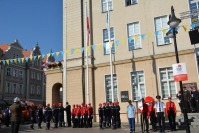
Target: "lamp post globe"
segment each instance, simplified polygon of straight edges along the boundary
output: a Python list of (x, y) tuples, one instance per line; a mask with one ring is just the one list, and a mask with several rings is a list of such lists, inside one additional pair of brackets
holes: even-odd
[(167, 24), (172, 28), (176, 28), (181, 22), (181, 19), (177, 18), (175, 15), (173, 5), (171, 8), (171, 15), (169, 15), (169, 20)]

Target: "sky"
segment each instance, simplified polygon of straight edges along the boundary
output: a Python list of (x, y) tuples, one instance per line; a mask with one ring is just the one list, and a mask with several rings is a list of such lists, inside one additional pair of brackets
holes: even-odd
[[(24, 49), (28, 49), (29, 50), (33, 48), (37, 43), (37, 41), (43, 56), (43, 54), (47, 54), (52, 50), (54, 52), (62, 51), (63, 35), (62, 36), (63, 26), (62, 18), (63, 14), (62, 5), (62, 0), (0, 0), (0, 44), (4, 44), (14, 42), (15, 39), (18, 39), (19, 42)], [(60, 56), (55, 60), (61, 60)]]

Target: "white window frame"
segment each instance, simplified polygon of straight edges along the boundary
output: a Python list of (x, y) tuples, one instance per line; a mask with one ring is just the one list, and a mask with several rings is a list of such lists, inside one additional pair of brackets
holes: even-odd
[(23, 94), (23, 84), (18, 84), (18, 86), (19, 94)]
[[(129, 51), (130, 51), (142, 48), (141, 34), (140, 30), (141, 32), (140, 26), (140, 22), (138, 21), (136, 22), (135, 22), (127, 24), (127, 28), (128, 42), (128, 47)], [(130, 48), (129, 39), (129, 38), (133, 39), (130, 41), (133, 41), (134, 45), (135, 46), (131, 46), (134, 48)], [(135, 33), (135, 25), (138, 24), (139, 26), (139, 32), (137, 33)], [(128, 33), (130, 32), (129, 27), (130, 26), (133, 25), (133, 29), (132, 34)], [(136, 37), (138, 38), (137, 42), (135, 38)]]
[[(138, 99), (138, 88), (139, 88), (142, 94), (142, 98), (146, 97), (146, 87), (144, 71), (142, 70), (138, 70), (140, 71), (134, 71), (130, 72), (131, 86), (132, 93), (131, 91), (132, 95), (131, 93), (132, 96), (132, 100), (134, 101), (137, 101), (141, 99)], [(143, 82), (139, 82), (139, 76), (142, 75), (143, 77)], [(134, 86), (138, 87), (137, 88), (137, 92), (136, 93), (133, 91), (135, 91), (133, 87)], [(133, 80), (133, 76), (136, 76), (136, 80), (134, 84)], [(144, 90), (141, 89), (141, 85), (145, 86), (144, 87)], [(136, 96), (134, 96), (134, 92), (135, 94)], [(141, 71), (142, 74), (140, 74)]]
[[(104, 84), (105, 82), (105, 98), (106, 102), (111, 102), (112, 100), (112, 96), (111, 83), (111, 75), (109, 74), (110, 75), (105, 75)], [(114, 101), (120, 100), (117, 98), (119, 98), (118, 93), (118, 85), (117, 74), (113, 74), (113, 83), (115, 79), (116, 81), (115, 85), (116, 83), (116, 91), (113, 91), (117, 93), (115, 94), (114, 92)], [(107, 91), (106, 78), (108, 76), (110, 76), (110, 82), (109, 80), (110, 84), (110, 88), (109, 92), (110, 94), (108, 95), (110, 95), (108, 100)], [(114, 86), (114, 83), (113, 84)]]
[(17, 85), (18, 84), (14, 83), (12, 85), (12, 94), (17, 94)]
[(13, 77), (18, 77), (18, 69), (15, 69), (14, 67), (13, 72)]
[[(125, 0), (125, 5), (128, 6), (134, 5), (138, 3), (138, 0)], [(129, 2), (129, 3), (128, 4), (128, 2)]]
[[(196, 4), (196, 8), (198, 11), (199, 7), (199, 1), (192, 0), (188, 0), (189, 2), (189, 8), (191, 12), (192, 8), (191, 10), (191, 4)], [(191, 17), (190, 19), (191, 23), (198, 23), (199, 21), (199, 14), (196, 18), (196, 16), (192, 17), (197, 19), (197, 22), (193, 22)]]
[(101, 0), (102, 10), (102, 11), (104, 14), (107, 10), (107, 1), (109, 1), (109, 11), (113, 10), (113, 0)]
[[(173, 94), (172, 98), (176, 98), (177, 90), (176, 81), (175, 83), (174, 78), (170, 78), (169, 80), (168, 76), (169, 78), (168, 72), (173, 72), (172, 67), (162, 67), (164, 68), (159, 68), (159, 78), (161, 91), (162, 97), (162, 99), (168, 99), (168, 97), (169, 96), (171, 96), (171, 89), (169, 85), (169, 83), (173, 81), (175, 89), (175, 93)], [(163, 82), (166, 82), (167, 86), (168, 96), (165, 94), (163, 94), (163, 90), (162, 85)], [(161, 76), (161, 74), (164, 72), (166, 72), (166, 79), (163, 79), (162, 81)], [(161, 71), (161, 69), (165, 69), (165, 71)]]
[(23, 70), (19, 70), (18, 75), (19, 78), (23, 78)]
[[(156, 35), (155, 34), (156, 38), (156, 42), (157, 46), (161, 46), (171, 44), (171, 40), (167, 35), (166, 37), (166, 33), (164, 34), (162, 30), (164, 29), (168, 29), (169, 27), (167, 24), (164, 28), (163, 26), (163, 22), (162, 24), (164, 18), (166, 17), (168, 22), (168, 16), (166, 15), (162, 15), (164, 16), (159, 16), (154, 18), (154, 24), (155, 32), (158, 31), (158, 34), (158, 35)], [(156, 22), (157, 19), (160, 19), (161, 23), (161, 28), (159, 29), (157, 29)], [(168, 43), (164, 41), (167, 39), (169, 39), (169, 42)], [(161, 42), (164, 42), (162, 43), (160, 43), (160, 45), (158, 39), (161, 39)], [(158, 38), (158, 36), (159, 34), (161, 36), (161, 38)]]
[(8, 67), (6, 70), (6, 75), (8, 76), (12, 76), (12, 68)]
[(30, 92), (31, 95), (34, 95), (35, 93), (35, 86), (33, 85), (31, 85)]
[(32, 72), (31, 77), (33, 79), (35, 79), (35, 72)]
[(41, 95), (41, 87), (39, 86), (37, 86), (37, 94), (36, 92), (37, 95)]
[(10, 82), (6, 82), (5, 94), (6, 92), (7, 94), (11, 92), (11, 83)]
[[(104, 51), (104, 55), (109, 55), (110, 53), (109, 47), (110, 49), (109, 42), (109, 34), (107, 39), (106, 37), (105, 39), (105, 33), (106, 31), (108, 35), (108, 29), (103, 29), (103, 43)], [(110, 30), (110, 35), (111, 33), (111, 29), (113, 33), (113, 37), (111, 37), (111, 42), (113, 43), (112, 46), (111, 51), (112, 49), (111, 53), (114, 54), (115, 54), (116, 50), (115, 48), (114, 39), (115, 36), (114, 33), (115, 35), (114, 31), (114, 27), (111, 27)], [(106, 44), (106, 47), (104, 47), (104, 44)]]

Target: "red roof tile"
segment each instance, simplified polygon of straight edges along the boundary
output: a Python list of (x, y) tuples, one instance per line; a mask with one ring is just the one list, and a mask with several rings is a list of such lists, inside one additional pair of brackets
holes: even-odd
[(22, 51), (23, 56), (26, 57), (30, 57), (32, 50), (26, 50)]
[(8, 51), (9, 45), (10, 44), (1, 44), (0, 47), (1, 50), (2, 48), (3, 52), (6, 52), (7, 49)]

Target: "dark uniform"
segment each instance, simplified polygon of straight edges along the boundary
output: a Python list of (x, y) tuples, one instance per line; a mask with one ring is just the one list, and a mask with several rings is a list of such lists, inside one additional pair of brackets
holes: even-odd
[(175, 103), (171, 101), (171, 97), (168, 97), (169, 101), (169, 102), (166, 103), (166, 114), (168, 117), (171, 131), (175, 131), (176, 129), (176, 120), (175, 122), (176, 114), (176, 108)]
[(111, 103), (114, 105), (111, 107), (112, 121), (112, 128), (115, 129), (116, 129), (116, 120), (117, 114), (117, 110), (115, 106), (115, 103)]
[(103, 129), (102, 124), (103, 126), (103, 113), (102, 104), (99, 104), (99, 110), (98, 108), (99, 118), (99, 125), (100, 129)]
[(88, 121), (89, 127), (92, 127), (92, 123), (93, 115), (93, 106), (92, 108), (91, 103), (89, 103), (88, 106), (89, 112)]
[(151, 102), (151, 104), (148, 109), (149, 111), (148, 112), (148, 116), (150, 116), (150, 121), (152, 126), (152, 130), (155, 132), (157, 129), (156, 122), (157, 124), (157, 119), (154, 108), (154, 102)]
[(58, 111), (59, 111), (58, 115), (59, 119), (59, 127), (65, 126), (64, 117), (64, 107), (63, 109), (62, 103), (59, 103)]
[(34, 129), (34, 125), (36, 116), (34, 105), (31, 105), (30, 114), (29, 112), (30, 116), (30, 118), (31, 126), (30, 124), (31, 129)]
[(106, 123), (107, 127), (111, 127), (111, 106), (110, 108), (109, 103), (107, 103), (106, 108), (107, 116)]
[(106, 103), (103, 103), (102, 112), (103, 110), (103, 127), (106, 127), (107, 114), (106, 105), (105, 107)]
[(194, 108), (195, 112), (199, 113), (199, 93), (196, 89), (195, 91), (195, 87), (192, 93), (193, 93), (193, 98), (195, 102), (195, 110)]
[(67, 123), (68, 127), (71, 127), (71, 107), (67, 101), (66, 104), (67, 105), (65, 109), (67, 117)]
[(39, 128), (41, 129), (41, 124), (43, 120), (43, 114), (42, 105), (40, 104), (39, 103), (39, 107), (37, 111), (37, 115), (38, 127)]
[(116, 107), (116, 127), (119, 128), (121, 127), (121, 123), (120, 114), (120, 109), (119, 102), (116, 102), (115, 109)]
[(50, 104), (47, 104), (47, 107), (45, 108), (44, 117), (45, 115), (46, 125), (46, 129), (48, 129), (49, 131), (50, 126), (50, 122), (52, 118), (52, 109), (50, 108)]
[(53, 116), (53, 120), (55, 125), (53, 126), (56, 128), (58, 128), (58, 123), (59, 117), (59, 113), (58, 106), (57, 108), (55, 104), (52, 109)]

